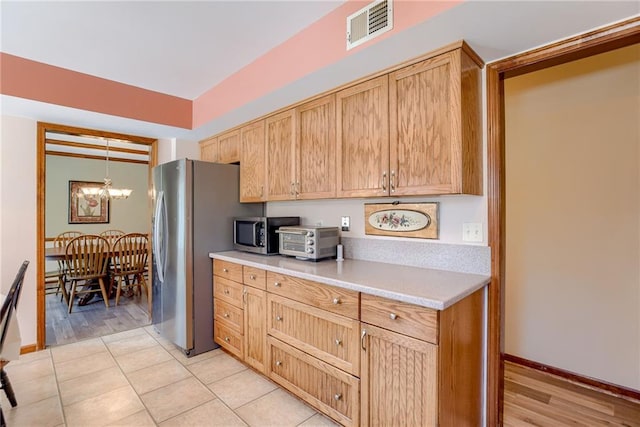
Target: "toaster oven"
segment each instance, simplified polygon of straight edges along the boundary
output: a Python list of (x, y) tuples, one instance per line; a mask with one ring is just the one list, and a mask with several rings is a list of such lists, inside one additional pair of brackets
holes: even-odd
[(279, 236), (279, 253), (282, 255), (294, 256), (298, 259), (309, 260), (318, 260), (331, 257), (335, 257), (337, 253), (337, 246), (339, 242), (339, 234), (338, 227), (306, 226), (283, 226), (276, 231)]

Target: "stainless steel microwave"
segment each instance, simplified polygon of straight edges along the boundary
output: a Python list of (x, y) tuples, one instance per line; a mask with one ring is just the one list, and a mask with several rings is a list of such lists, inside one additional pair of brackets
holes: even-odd
[(276, 232), (280, 226), (286, 226), (297, 225), (301, 222), (299, 217), (239, 217), (234, 219), (234, 249), (249, 252), (267, 255), (274, 255), (279, 253), (279, 238)]

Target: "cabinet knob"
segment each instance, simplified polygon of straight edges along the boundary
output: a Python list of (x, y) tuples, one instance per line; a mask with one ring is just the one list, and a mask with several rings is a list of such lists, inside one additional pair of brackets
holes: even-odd
[(278, 321), (282, 321), (282, 317), (278, 315), (278, 316), (275, 317), (275, 320)]
[(333, 298), (333, 301), (332, 301), (334, 305), (338, 305), (342, 303), (341, 302), (340, 298)]
[(224, 313), (224, 315), (222, 315), (226, 318), (229, 318), (229, 313)]
[(283, 363), (279, 360), (278, 359), (275, 363), (276, 366), (281, 366), (282, 364)]
[(276, 287), (280, 287), (281, 285), (281, 283), (279, 282), (274, 282), (274, 286)]
[(336, 346), (340, 346), (342, 343), (343, 342), (339, 339), (335, 339), (335, 342)]
[(256, 275), (252, 274), (249, 276), (251, 280), (256, 280)]
[(391, 320), (396, 320), (397, 318), (397, 314), (393, 313), (390, 313), (389, 316)]
[(338, 393), (334, 395), (334, 400), (338, 401), (341, 400), (342, 396), (342, 394), (340, 393)]
[(227, 273), (229, 270), (227, 268), (223, 268), (223, 272)]
[(229, 289), (224, 289), (224, 294), (228, 294), (227, 295), (229, 294)]
[(223, 339), (227, 342), (230, 342), (230, 337), (226, 337)]

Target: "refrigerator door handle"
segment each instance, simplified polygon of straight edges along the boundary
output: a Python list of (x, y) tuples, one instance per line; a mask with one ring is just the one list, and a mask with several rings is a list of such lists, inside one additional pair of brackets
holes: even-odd
[[(166, 227), (166, 207), (164, 197), (164, 192), (160, 191), (156, 202), (154, 218), (155, 216), (155, 222), (153, 238), (154, 255), (156, 259), (158, 278), (160, 282), (164, 281), (166, 258), (165, 242), (160, 240), (164, 240)], [(162, 238), (160, 232), (162, 226)]]

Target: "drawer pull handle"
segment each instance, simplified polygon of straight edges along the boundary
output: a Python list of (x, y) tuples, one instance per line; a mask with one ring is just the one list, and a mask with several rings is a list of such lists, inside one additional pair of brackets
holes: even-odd
[(223, 293), (228, 295), (229, 293), (229, 289), (225, 289), (224, 291), (225, 292)]
[(398, 316), (396, 316), (398, 315), (394, 313), (390, 313), (389, 316), (391, 320), (396, 320)]
[(228, 337), (226, 337), (223, 339), (227, 342), (230, 342), (230, 337), (226, 336)]
[(282, 364), (283, 363), (279, 360), (278, 359), (275, 363), (276, 366), (281, 366)]
[(224, 315), (222, 315), (226, 318), (229, 318), (229, 313), (224, 313)]
[(275, 319), (277, 321), (282, 321), (282, 317), (280, 316), (276, 316)]
[(281, 283), (279, 282), (274, 282), (274, 286), (276, 287), (280, 287), (281, 285)]
[(339, 339), (335, 339), (335, 342), (336, 346), (340, 346), (342, 343), (343, 342)]
[(226, 273), (229, 271), (227, 268), (223, 268), (223, 272)]
[(250, 276), (251, 281), (252, 280), (256, 280), (256, 275), (252, 274)]
[(341, 302), (340, 298), (334, 298), (333, 301), (332, 301), (334, 305), (338, 305), (342, 303)]
[(366, 339), (366, 337), (365, 339), (367, 333), (365, 329), (363, 329), (361, 335), (361, 346), (362, 350), (366, 351), (365, 343)]
[(334, 395), (334, 400), (338, 401), (341, 400), (342, 396), (342, 394), (340, 393), (338, 393)]

